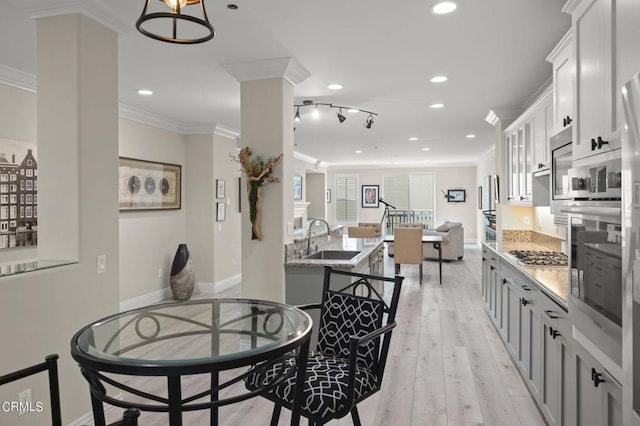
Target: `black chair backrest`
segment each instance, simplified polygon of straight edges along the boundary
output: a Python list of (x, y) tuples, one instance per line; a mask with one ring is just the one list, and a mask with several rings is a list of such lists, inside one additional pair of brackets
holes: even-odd
[[(324, 281), (317, 350), (323, 352), (328, 352), (336, 356), (348, 357), (350, 350), (350, 341), (351, 335), (361, 337), (385, 325), (394, 323), (396, 314), (403, 277), (383, 277), (337, 270), (330, 267), (325, 267)], [(391, 334), (387, 333), (380, 347), (380, 339), (374, 339), (361, 346), (358, 352), (358, 362), (376, 372), (384, 370)], [(342, 288), (336, 288), (336, 284), (331, 284), (332, 277), (338, 278), (346, 275), (351, 282)], [(390, 297), (382, 289), (382, 294), (377, 290), (374, 283), (392, 283), (393, 287)]]

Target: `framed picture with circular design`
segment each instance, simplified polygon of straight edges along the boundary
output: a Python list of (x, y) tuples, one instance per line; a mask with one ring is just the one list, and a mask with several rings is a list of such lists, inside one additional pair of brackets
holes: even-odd
[(119, 207), (120, 211), (141, 210), (154, 210), (181, 209), (181, 165), (163, 163), (123, 157), (119, 157)]

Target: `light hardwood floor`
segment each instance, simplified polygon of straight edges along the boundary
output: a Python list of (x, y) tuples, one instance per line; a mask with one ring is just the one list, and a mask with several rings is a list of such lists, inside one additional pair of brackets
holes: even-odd
[[(418, 285), (418, 265), (407, 265), (402, 267), (401, 275), (405, 276), (397, 318), (398, 326), (394, 332), (382, 390), (358, 406), (363, 425), (418, 426), (509, 425), (545, 425), (543, 420), (497, 333), (484, 310), (481, 295), (481, 252), (478, 246), (466, 245), (464, 260), (443, 264), (443, 285), (438, 285), (437, 262), (425, 261), (423, 285)], [(221, 408), (220, 424), (225, 426), (268, 425), (273, 405), (260, 397)], [(184, 424), (191, 426), (208, 425), (208, 412), (185, 413)], [(165, 414), (143, 413), (139, 425), (168, 425)], [(223, 291), (215, 297), (240, 297), (240, 286)], [(385, 256), (385, 270), (388, 275), (393, 273), (393, 260)], [(205, 380), (194, 378), (190, 386), (200, 389), (206, 386)], [(350, 416), (329, 423), (342, 426), (352, 424)], [(288, 411), (283, 409), (279, 424), (287, 425), (290, 418)], [(109, 411), (110, 418), (122, 412), (118, 409)]]

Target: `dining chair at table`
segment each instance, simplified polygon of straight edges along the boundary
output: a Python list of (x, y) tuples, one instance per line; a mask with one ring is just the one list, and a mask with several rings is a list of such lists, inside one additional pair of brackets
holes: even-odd
[(376, 231), (374, 227), (363, 226), (361, 227), (348, 227), (347, 231), (350, 238), (376, 238)]
[[(361, 425), (357, 408), (357, 404), (380, 390), (386, 363), (392, 331), (396, 325), (395, 318), (403, 277), (384, 277), (361, 274), (325, 267), (322, 303), (297, 307), (301, 309), (320, 309), (317, 350), (308, 355), (300, 414), (309, 420), (309, 425), (322, 425), (333, 419), (341, 418), (350, 413), (355, 426)], [(295, 380), (291, 379), (260, 394), (275, 403), (270, 425), (277, 425), (282, 407), (292, 409), (295, 390)], [(259, 389), (262, 383), (272, 381), (272, 377), (280, 375), (294, 367), (294, 361), (284, 364), (279, 364), (248, 377), (245, 384), (249, 390)], [(393, 286), (390, 299), (384, 297), (385, 292), (378, 292), (372, 280)]]
[(419, 265), (419, 281), (422, 286), (423, 268), (423, 258), (422, 229), (411, 227), (397, 227), (394, 231), (394, 253), (395, 273), (400, 274), (400, 264), (415, 264)]

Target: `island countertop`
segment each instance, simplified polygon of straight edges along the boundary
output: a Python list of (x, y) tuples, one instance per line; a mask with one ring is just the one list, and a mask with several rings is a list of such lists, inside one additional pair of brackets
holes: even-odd
[(351, 259), (306, 259), (304, 254), (302, 258), (289, 259), (285, 262), (285, 266), (321, 267), (328, 266), (344, 269), (352, 269), (366, 259), (383, 244), (383, 237), (369, 238), (350, 238), (344, 235), (341, 239), (337, 239), (329, 245), (323, 247), (323, 250), (352, 251), (361, 251), (358, 255)]
[(549, 251), (548, 248), (532, 242), (500, 241), (483, 241), (482, 244), (500, 256), (502, 260), (506, 261), (536, 283), (539, 288), (548, 296), (558, 304), (568, 310), (568, 267), (538, 267), (524, 266), (518, 262), (514, 257), (508, 254), (510, 250), (520, 250)]

